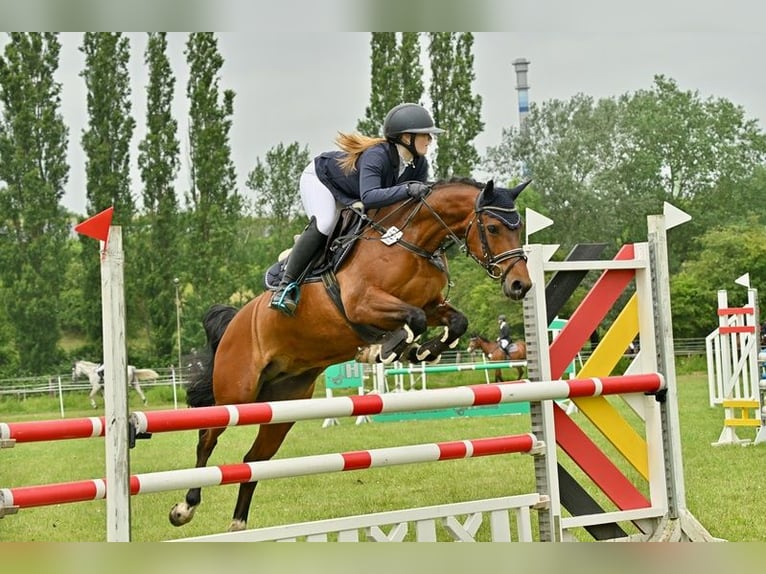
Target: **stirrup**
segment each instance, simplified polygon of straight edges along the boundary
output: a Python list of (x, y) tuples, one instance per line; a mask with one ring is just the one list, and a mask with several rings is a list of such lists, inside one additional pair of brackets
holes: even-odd
[[(269, 305), (270, 308), (278, 310), (290, 317), (294, 316), (296, 309), (300, 299), (300, 290), (298, 282), (293, 281), (273, 294)], [(295, 291), (295, 297), (288, 299), (288, 295), (293, 291)]]

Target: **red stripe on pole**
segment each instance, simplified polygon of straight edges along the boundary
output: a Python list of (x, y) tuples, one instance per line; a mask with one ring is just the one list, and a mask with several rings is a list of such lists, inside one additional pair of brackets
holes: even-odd
[(224, 465), (217, 467), (220, 469), (222, 476), (221, 484), (229, 484), (247, 482), (251, 481), (252, 477), (252, 469), (246, 464), (235, 464), (231, 465)]
[(11, 489), (13, 497), (13, 503), (20, 508), (26, 508), (73, 502), (88, 501), (96, 499), (99, 494), (95, 484), (92, 480), (15, 488)]
[(239, 415), (238, 418), (238, 425), (257, 424), (266, 424), (271, 422), (273, 418), (273, 409), (270, 403), (251, 403), (247, 404), (234, 405)]
[(527, 452), (535, 445), (532, 436), (526, 434), (522, 435), (517, 435), (470, 440), (473, 446), (473, 456), (476, 457), (504, 453)]
[(355, 451), (353, 452), (341, 453), (344, 462), (343, 471), (370, 468), (373, 460), (369, 451)]
[(755, 327), (751, 325), (752, 326), (723, 326), (718, 329), (719, 334), (749, 333), (755, 333)]
[(501, 390), (498, 386), (490, 385), (483, 386), (482, 384), (471, 388), (474, 394), (474, 399), (473, 406), (484, 405), (497, 404), (501, 402), (502, 396)]
[(351, 416), (363, 416), (382, 413), (383, 407), (383, 399), (381, 395), (353, 395), (349, 397), (352, 403), (352, 411)]
[(575, 379), (573, 380), (566, 381), (569, 388), (568, 398), (577, 397), (595, 396), (596, 391), (596, 383), (591, 379)]
[[(69, 420), (53, 420), (17, 423), (7, 423), (10, 431), (10, 437), (20, 443), (44, 441), (61, 439), (92, 438), (94, 430), (94, 422), (90, 419), (71, 419)], [(104, 418), (100, 416), (101, 424), (100, 433), (96, 436), (104, 436)]]
[(662, 386), (662, 381), (660, 376), (655, 373), (649, 373), (645, 374), (627, 375), (622, 377), (614, 378), (601, 379), (603, 385), (602, 394), (618, 394), (644, 392), (657, 392)]
[(750, 315), (754, 314), (754, 307), (747, 307), (733, 308), (719, 308), (716, 313), (720, 316), (731, 315)]
[(131, 495), (135, 495), (139, 493), (141, 486), (139, 478), (136, 476), (130, 476), (129, 482), (129, 486)]
[(456, 441), (452, 442), (445, 442), (437, 444), (440, 453), (439, 456), (439, 460), (461, 459), (466, 457), (467, 451), (467, 447), (465, 443), (461, 441)]
[(147, 422), (147, 432), (161, 432), (223, 427), (229, 426), (230, 414), (226, 408), (220, 407), (200, 407), (174, 411), (144, 411)]

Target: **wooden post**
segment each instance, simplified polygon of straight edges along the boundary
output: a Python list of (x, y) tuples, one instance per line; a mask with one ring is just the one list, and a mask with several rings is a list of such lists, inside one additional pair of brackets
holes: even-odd
[(106, 244), (102, 243), (101, 272), (103, 340), (105, 370), (104, 374), (106, 479), (107, 489), (106, 502), (107, 542), (130, 542), (130, 488), (129, 483), (130, 471), (128, 437), (127, 366), (127, 357), (125, 329), (124, 278), (124, 257), (122, 247), (122, 234), (120, 226), (111, 226)]

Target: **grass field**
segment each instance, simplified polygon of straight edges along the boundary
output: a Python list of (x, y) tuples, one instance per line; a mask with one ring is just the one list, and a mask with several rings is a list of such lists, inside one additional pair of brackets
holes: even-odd
[[(265, 481), (256, 490), (248, 527), (258, 527), (452, 502), (534, 492), (533, 463), (529, 455), (510, 455)], [(679, 376), (680, 417), (688, 509), (714, 536), (733, 541), (766, 541), (766, 482), (759, 471), (766, 467), (766, 445), (743, 447), (710, 447), (721, 432), (723, 411), (708, 407), (705, 374)], [(495, 417), (353, 425), (353, 419), (342, 419), (340, 426), (321, 428), (321, 421), (298, 422), (279, 453), (278, 458), (519, 433), (530, 429), (527, 414)], [(103, 477), (104, 471), (104, 439), (89, 439), (25, 444), (0, 451), (0, 488)], [(140, 495), (131, 499), (133, 541), (158, 541), (223, 531), (227, 528), (236, 496), (237, 485), (204, 488), (202, 505), (191, 523), (179, 529), (170, 525), (166, 515), (174, 503), (182, 500), (185, 491)], [(105, 501), (96, 501), (22, 510), (16, 515), (0, 519), (0, 541), (105, 541)], [(131, 450), (131, 473), (140, 473), (192, 467), (196, 432), (160, 433)], [(51, 399), (35, 398), (21, 402), (11, 398), (0, 403), (1, 422), (58, 418), (58, 404)], [(210, 464), (238, 463), (251, 443), (256, 429), (250, 427), (230, 428), (222, 436)], [(68, 396), (66, 417), (93, 416), (84, 393)], [(168, 389), (149, 389), (150, 408), (171, 408)], [(483, 382), (474, 372), (450, 377), (451, 385)], [(144, 409), (134, 394), (129, 408)], [(738, 431), (741, 438), (753, 438), (754, 430)], [(439, 386), (438, 377), (429, 378), (429, 386)], [(319, 389), (316, 396), (324, 396), (324, 389)]]

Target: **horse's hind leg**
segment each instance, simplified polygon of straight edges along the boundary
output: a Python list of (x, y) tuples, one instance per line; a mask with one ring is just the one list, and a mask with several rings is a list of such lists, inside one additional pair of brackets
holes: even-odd
[[(251, 448), (243, 458), (244, 463), (271, 459), (277, 452), (294, 423), (284, 423), (264, 425), (260, 426), (258, 434)], [(245, 529), (254, 492), (257, 485), (257, 481), (240, 484), (238, 495), (230, 526), (228, 531), (239, 531)]]
[[(175, 526), (181, 526), (191, 521), (197, 506), (201, 503), (201, 488), (191, 488), (187, 493), (184, 502), (176, 503), (172, 508), (169, 514), (169, 521)], [(197, 460), (194, 468), (205, 467), (217, 443), (218, 437), (225, 431), (226, 427), (219, 428), (205, 429), (199, 430), (199, 438), (197, 448)]]

